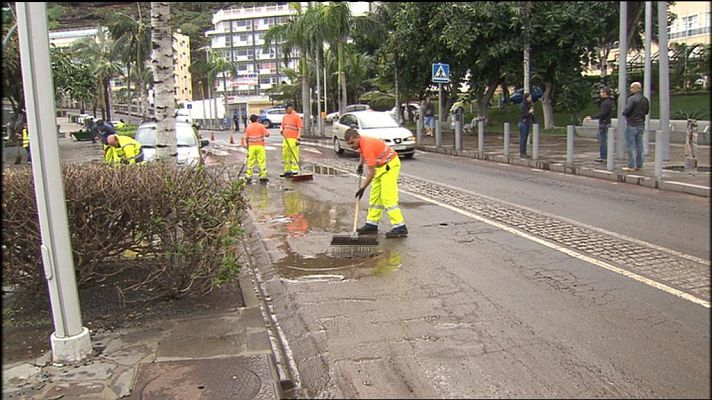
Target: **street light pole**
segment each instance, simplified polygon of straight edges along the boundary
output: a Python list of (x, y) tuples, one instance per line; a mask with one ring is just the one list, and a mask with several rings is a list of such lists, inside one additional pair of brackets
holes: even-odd
[(627, 98), (627, 55), (628, 51), (627, 30), (627, 1), (621, 1), (619, 7), (619, 52), (618, 85), (618, 93), (617, 134), (616, 158), (623, 160), (625, 159), (625, 129), (626, 125), (622, 112), (625, 106)]
[(33, 163), (32, 167), (41, 236), (41, 253), (45, 276), (47, 280), (55, 330), (50, 337), (53, 362), (58, 363), (75, 363), (81, 361), (91, 354), (92, 348), (88, 329), (82, 326), (65, 199), (60, 161), (54, 97), (45, 94), (55, 92), (51, 72), (46, 6), (45, 2), (17, 2), (18, 32), (23, 83), (27, 113)]

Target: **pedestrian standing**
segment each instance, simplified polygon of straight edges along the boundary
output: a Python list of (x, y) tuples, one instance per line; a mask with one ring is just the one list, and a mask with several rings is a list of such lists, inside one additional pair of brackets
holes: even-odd
[(240, 115), (239, 117), (238, 111), (236, 108), (233, 113), (233, 121), (235, 125), (235, 131), (239, 131), (240, 130), (239, 125)]
[(625, 107), (622, 111), (622, 115), (626, 117), (626, 127), (625, 134), (627, 150), (627, 167), (623, 167), (624, 171), (640, 170), (643, 166), (644, 161), (643, 136), (646, 116), (649, 112), (649, 100), (641, 93), (642, 85), (638, 82), (633, 82), (630, 87), (631, 94), (626, 103)]
[(400, 160), (395, 151), (383, 141), (379, 139), (361, 135), (354, 129), (348, 129), (345, 134), (345, 138), (350, 148), (360, 152), (361, 157), (357, 172), (361, 175), (364, 171), (364, 163), (367, 167), (366, 178), (354, 197), (361, 198), (366, 188), (372, 183), (369, 199), (369, 209), (366, 223), (356, 231), (360, 234), (378, 233), (378, 224), (385, 210), (388, 215), (393, 229), (385, 234), (385, 238), (407, 237), (408, 231), (402, 213), (398, 204), (398, 180), (400, 169)]
[(265, 138), (271, 135), (262, 123), (257, 122), (259, 117), (254, 114), (250, 116), (250, 125), (246, 127), (241, 141), (241, 145), (247, 148), (247, 169), (245, 173), (247, 183), (251, 183), (255, 164), (257, 164), (259, 169), (259, 179), (262, 184), (268, 182), (266, 163)]
[(241, 114), (244, 126), (247, 127), (248, 123), (247, 124), (248, 120), (247, 107), (246, 105), (241, 111)]
[(435, 127), (434, 106), (429, 97), (427, 97), (425, 102), (423, 111), (424, 119), (424, 124), (426, 128), (426, 136), (433, 137), (433, 130)]
[(283, 137), (282, 150), (282, 159), (284, 167), (283, 172), (279, 177), (290, 177), (299, 173), (299, 147), (303, 123), (300, 116), (294, 110), (294, 106), (288, 103), (286, 110), (286, 114), (283, 118), (280, 128), (280, 131)]
[(519, 127), (520, 135), (519, 148), (520, 158), (526, 158), (527, 142), (534, 120), (534, 109), (532, 103), (532, 99), (530, 93), (524, 93), (522, 102), (520, 108), (520, 116)]
[(607, 159), (607, 131), (611, 124), (611, 119), (614, 106), (614, 101), (611, 96), (611, 92), (609, 88), (604, 87), (598, 92), (601, 99), (599, 111), (596, 115), (586, 117), (586, 119), (598, 119), (598, 125), (599, 158), (594, 161), (602, 162)]

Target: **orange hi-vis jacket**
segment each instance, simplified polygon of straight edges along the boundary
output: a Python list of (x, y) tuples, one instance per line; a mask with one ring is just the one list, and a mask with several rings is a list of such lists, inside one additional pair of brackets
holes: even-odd
[(264, 146), (265, 142), (264, 138), (269, 135), (269, 131), (265, 127), (264, 125), (258, 122), (253, 122), (255, 123), (250, 123), (250, 125), (246, 127), (245, 132), (242, 139), (242, 145), (244, 145), (246, 140), (248, 146)]
[(381, 167), (394, 159), (397, 155), (395, 151), (383, 141), (379, 139), (365, 136), (360, 136), (359, 140), (359, 144), (363, 161), (369, 166), (374, 167)]
[(282, 124), (283, 133), (285, 138), (299, 139), (299, 129), (303, 127), (301, 117), (295, 112), (290, 113), (292, 114), (287, 114), (283, 117)]

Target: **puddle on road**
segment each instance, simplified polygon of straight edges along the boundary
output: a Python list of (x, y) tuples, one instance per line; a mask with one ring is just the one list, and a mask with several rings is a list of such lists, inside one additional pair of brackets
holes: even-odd
[[(399, 269), (401, 265), (401, 254), (395, 249), (391, 248), (392, 242), (386, 247), (381, 236), (373, 254), (367, 256), (363, 254), (337, 251), (341, 249), (330, 245), (333, 236), (346, 234), (344, 226), (345, 221), (352, 220), (353, 208), (349, 205), (340, 205), (313, 199), (287, 187), (282, 188), (280, 195), (274, 197), (274, 187), (271, 181), (266, 185), (249, 185), (245, 193), (253, 209), (259, 210), (255, 223), (268, 225), (273, 233), (263, 239), (268, 240), (277, 240), (281, 242), (278, 247), (284, 256), (275, 263), (276, 272), (283, 280), (300, 282), (329, 281), (336, 282), (370, 276), (386, 275)], [(350, 255), (355, 255), (359, 257), (346, 258)], [(324, 170), (321, 173), (335, 173)], [(340, 222), (339, 217), (346, 218)]]
[(279, 274), (284, 280), (301, 282), (310, 281), (342, 281), (362, 278), (368, 276), (382, 276), (396, 271), (402, 266), (400, 252), (392, 250), (382, 251), (365, 258), (337, 258), (327, 254), (321, 254), (311, 257), (304, 257), (288, 249), (288, 255), (275, 264)]

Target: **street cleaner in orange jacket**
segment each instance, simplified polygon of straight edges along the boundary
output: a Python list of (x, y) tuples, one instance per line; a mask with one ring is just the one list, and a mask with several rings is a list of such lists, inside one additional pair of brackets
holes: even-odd
[(246, 147), (248, 152), (247, 167), (245, 174), (248, 183), (251, 183), (255, 163), (257, 163), (259, 170), (259, 179), (261, 183), (266, 183), (268, 180), (267, 176), (265, 142), (264, 138), (269, 136), (270, 134), (263, 124), (257, 122), (259, 117), (253, 113), (250, 117), (250, 124), (245, 129), (244, 134), (241, 140), (241, 146)]
[(365, 163), (367, 167), (366, 179), (356, 193), (356, 197), (360, 199), (368, 186), (372, 183), (370, 194), (368, 214), (366, 224), (356, 231), (360, 234), (378, 233), (378, 224), (385, 210), (393, 227), (391, 231), (385, 233), (385, 238), (392, 238), (407, 237), (408, 233), (404, 219), (398, 203), (398, 178), (400, 170), (400, 159), (394, 150), (380, 139), (362, 136), (355, 129), (348, 129), (345, 134), (345, 138), (350, 148), (360, 152), (361, 157), (357, 172), (362, 175)]
[(284, 171), (279, 177), (289, 177), (299, 174), (299, 147), (303, 123), (301, 117), (294, 110), (294, 106), (288, 103), (286, 110), (286, 114), (283, 118), (280, 129), (283, 136), (282, 151), (282, 158), (284, 167)]

